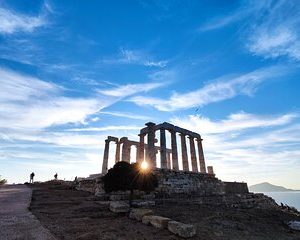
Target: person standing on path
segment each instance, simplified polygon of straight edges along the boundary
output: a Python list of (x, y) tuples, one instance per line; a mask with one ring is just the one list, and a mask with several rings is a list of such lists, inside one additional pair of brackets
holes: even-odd
[(33, 171), (30, 175), (30, 183), (34, 183), (34, 177), (35, 175)]
[(57, 172), (54, 176), (54, 179), (57, 180), (58, 175)]

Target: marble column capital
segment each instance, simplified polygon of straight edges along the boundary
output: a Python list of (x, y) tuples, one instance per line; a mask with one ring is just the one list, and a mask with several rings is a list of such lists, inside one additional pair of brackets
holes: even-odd
[(167, 129), (170, 133), (176, 133), (176, 130), (174, 128), (171, 128)]

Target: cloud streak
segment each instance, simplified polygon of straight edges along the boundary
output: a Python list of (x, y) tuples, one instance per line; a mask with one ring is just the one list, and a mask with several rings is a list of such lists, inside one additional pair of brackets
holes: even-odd
[(141, 92), (146, 92), (163, 85), (159, 83), (129, 84), (106, 90), (100, 90), (94, 92), (88, 97), (71, 97), (67, 96), (68, 90), (54, 83), (48, 82), (20, 73), (8, 69), (0, 68), (0, 83), (3, 91), (0, 96), (0, 124), (1, 128), (13, 129), (41, 129), (57, 125), (61, 125), (70, 123), (77, 124), (79, 123), (84, 124), (89, 116), (97, 113), (104, 108), (113, 104), (125, 97), (131, 95)]
[(134, 97), (129, 100), (139, 105), (148, 105), (152, 106), (161, 111), (173, 111), (181, 109), (185, 109), (194, 107), (203, 106), (212, 103), (227, 100), (225, 99), (230, 99), (238, 95), (245, 95), (249, 96), (253, 94), (260, 83), (268, 79), (275, 78), (282, 74), (286, 71), (283, 67), (271, 67), (258, 70), (245, 74), (236, 77), (217, 79), (203, 86), (203, 87), (191, 92), (179, 94), (180, 93), (174, 93), (170, 98), (166, 100), (158, 98), (139, 96)]
[(31, 16), (25, 15), (11, 11), (2, 7), (0, 7), (0, 33), (3, 34), (12, 34), (18, 32), (31, 32), (35, 30), (35, 29), (46, 25), (46, 21), (44, 17), (42, 15), (36, 16)]
[(103, 90), (98, 90), (99, 93), (109, 96), (118, 97), (124, 97), (128, 96), (141, 92), (147, 92), (154, 89), (162, 86), (166, 84), (167, 83), (161, 83), (156, 82), (152, 83), (144, 83), (132, 84), (128, 84), (124, 85), (109, 89)]
[(239, 24), (239, 33), (245, 44), (248, 51), (254, 55), (260, 56), (264, 58), (276, 58), (284, 56), (296, 61), (300, 61), (300, 32), (299, 28), (300, 22), (300, 5), (294, 1), (282, 0), (278, 1), (266, 0), (261, 1), (251, 2), (245, 2), (235, 11), (228, 15), (212, 19), (212, 20), (202, 25), (199, 29), (202, 32), (214, 30), (229, 26), (235, 23), (243, 21), (243, 24)]
[(299, 28), (300, 22), (300, 6), (296, 2), (286, 1), (279, 1), (270, 6), (269, 6), (265, 15), (263, 15), (253, 23), (251, 27), (252, 31), (248, 33), (248, 38), (247, 47), (252, 54), (267, 58), (277, 58), (283, 56), (285, 56), (291, 59), (298, 61), (300, 60), (300, 32)]
[(154, 67), (163, 68), (167, 66), (168, 61), (166, 60), (155, 60), (155, 59), (144, 52), (139, 50), (133, 50), (122, 48), (121, 48), (117, 57), (113, 58), (106, 58), (102, 60), (103, 63), (110, 64), (129, 64), (142, 65), (146, 67)]

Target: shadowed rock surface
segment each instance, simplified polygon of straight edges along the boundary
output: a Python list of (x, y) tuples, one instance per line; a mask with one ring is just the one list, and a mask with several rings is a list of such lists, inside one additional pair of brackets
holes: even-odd
[(63, 185), (53, 183), (35, 184), (33, 191), (33, 198), (31, 204), (31, 210), (36, 217), (55, 235), (57, 239), (72, 240), (76, 239), (81, 240), (129, 239), (131, 240), (135, 239), (140, 240), (160, 239), (164, 240), (169, 239), (175, 240), (180, 238), (175, 236), (165, 229), (158, 229), (145, 225), (140, 222), (128, 218), (127, 214), (114, 213), (109, 210), (109, 205), (102, 202), (97, 202), (97, 198), (89, 193), (81, 191), (73, 190)]
[[(108, 211), (108, 203), (97, 201), (98, 198), (86, 192), (72, 190), (65, 186), (57, 184), (50, 183), (35, 185), (33, 193), (33, 200), (31, 206), (32, 211), (42, 223), (45, 226), (59, 239), (128, 239), (182, 239), (164, 229), (158, 229), (151, 226), (147, 226), (135, 220), (129, 219), (128, 214), (118, 214)], [(209, 240), (215, 239), (220, 240), (233, 239), (252, 239), (293, 240), (300, 239), (300, 232), (290, 230), (284, 222), (292, 220), (300, 220), (300, 218), (290, 213), (282, 211), (278, 209), (254, 209), (233, 208), (222, 206), (203, 205), (179, 201), (167, 201), (152, 208), (154, 214), (166, 217), (176, 221), (188, 224), (193, 224), (196, 228), (196, 235), (190, 239), (204, 239)]]

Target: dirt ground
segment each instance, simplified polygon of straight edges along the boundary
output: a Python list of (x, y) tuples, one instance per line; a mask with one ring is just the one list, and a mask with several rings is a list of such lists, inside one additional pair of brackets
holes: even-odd
[[(98, 201), (96, 197), (88, 193), (80, 191), (72, 190), (62, 185), (56, 184), (43, 183), (34, 185), (33, 190), (33, 195), (30, 208), (32, 212), (40, 221), (44, 227), (48, 228), (53, 235), (58, 239), (68, 240), (69, 239), (87, 240), (106, 239), (122, 239), (126, 240), (143, 239), (159, 239), (163, 240), (172, 239), (181, 239), (166, 230), (161, 230), (150, 226), (146, 226), (139, 222), (129, 219), (126, 214), (122, 215), (113, 213), (108, 210), (108, 206)], [(186, 223), (193, 223), (197, 228), (197, 235), (191, 239), (219, 240), (252, 239), (262, 239), (283, 240), (300, 239), (300, 232), (291, 231), (285, 226), (284, 221), (300, 219), (294, 215), (280, 211), (276, 211), (253, 209), (241, 209), (189, 204), (177, 202), (178, 203), (166, 203), (162, 205), (155, 206), (153, 209), (156, 214), (167, 217)]]

